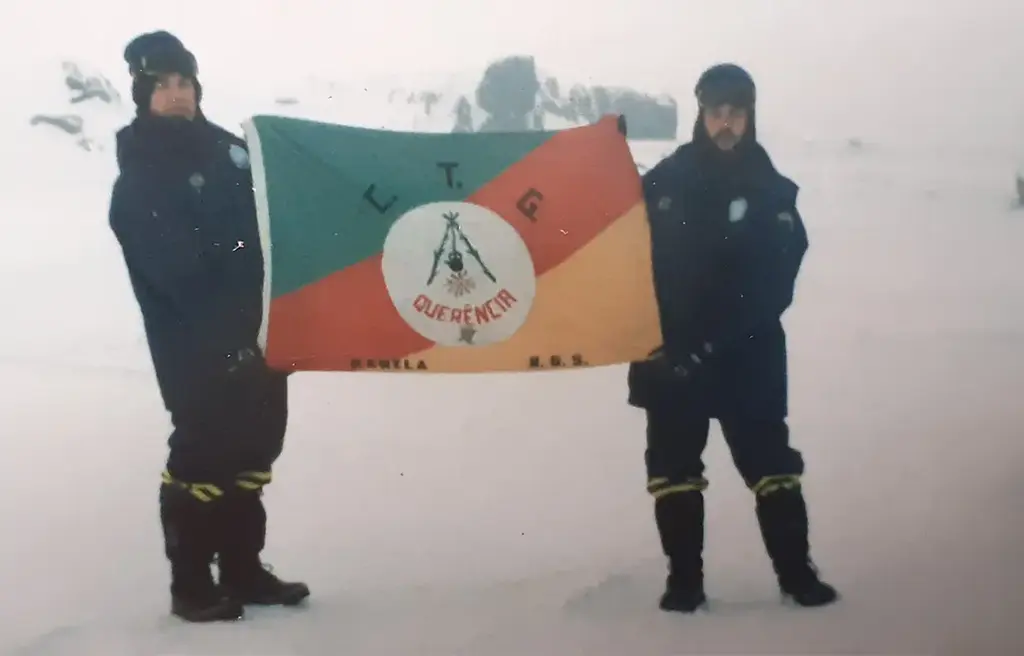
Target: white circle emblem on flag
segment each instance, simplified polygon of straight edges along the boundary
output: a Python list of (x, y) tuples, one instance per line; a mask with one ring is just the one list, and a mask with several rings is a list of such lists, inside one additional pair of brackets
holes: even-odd
[(498, 214), (481, 206), (465, 202), (433, 202), (413, 208), (394, 222), (385, 238), (382, 260), (383, 277), (393, 303), (402, 318), (420, 335), (442, 346), (469, 346), (494, 344), (509, 339), (525, 323), (536, 293), (536, 274), (530, 253), (516, 230)]

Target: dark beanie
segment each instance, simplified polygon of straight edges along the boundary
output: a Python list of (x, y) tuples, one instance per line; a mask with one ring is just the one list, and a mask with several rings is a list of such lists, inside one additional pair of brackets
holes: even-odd
[(197, 103), (201, 100), (202, 90), (198, 80), (198, 69), (195, 57), (178, 38), (168, 32), (161, 30), (140, 35), (131, 41), (125, 48), (124, 57), (133, 80), (132, 87), (132, 97), (140, 113), (148, 112), (151, 97), (159, 75), (175, 73), (192, 80), (196, 90)]
[(756, 103), (756, 88), (752, 76), (743, 68), (735, 64), (726, 63), (715, 65), (707, 69), (700, 77), (695, 87), (694, 93), (701, 107), (711, 107), (726, 104), (749, 109), (753, 109)]

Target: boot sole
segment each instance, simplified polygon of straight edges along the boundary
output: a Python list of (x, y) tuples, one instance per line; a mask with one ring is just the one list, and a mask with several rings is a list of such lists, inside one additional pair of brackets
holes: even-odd
[(838, 593), (834, 596), (828, 599), (817, 600), (812, 603), (801, 603), (792, 596), (786, 593), (782, 593), (782, 601), (784, 605), (793, 608), (806, 609), (821, 608), (833, 605), (841, 599)]
[(693, 606), (687, 606), (659, 603), (659, 609), (665, 612), (683, 614), (696, 614), (696, 613), (708, 610), (708, 600), (706, 595), (700, 602)]
[(684, 608), (659, 606), (660, 610), (667, 613), (671, 613), (683, 615), (696, 615), (696, 614), (709, 612), (709, 608), (707, 602), (704, 602), (694, 608)]
[(244, 609), (240, 604), (237, 608), (229, 609), (220, 609), (190, 613), (186, 613), (171, 611), (171, 615), (182, 621), (190, 623), (203, 623), (232, 622), (239, 621), (244, 619)]
[[(706, 599), (695, 607), (691, 608), (689, 607), (667, 606), (659, 603), (658, 607), (662, 612), (684, 615), (694, 615), (715, 612), (716, 607), (720, 610), (726, 610), (730, 605), (727, 601), (724, 608), (720, 603), (717, 607), (710, 599)], [(783, 606), (791, 608), (805, 610), (810, 609), (823, 608), (837, 603), (841, 598), (838, 594), (833, 599), (811, 604), (801, 604), (793, 597), (785, 593), (781, 593), (781, 602)]]
[(310, 596), (309, 590), (305, 589), (270, 600), (260, 599), (244, 599), (240, 601), (245, 605), (268, 607), (276, 606), (293, 607), (300, 605)]

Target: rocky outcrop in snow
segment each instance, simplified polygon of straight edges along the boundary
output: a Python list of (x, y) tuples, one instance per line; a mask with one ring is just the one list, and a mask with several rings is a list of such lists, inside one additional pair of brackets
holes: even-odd
[(471, 132), (553, 130), (596, 122), (601, 116), (611, 113), (625, 115), (630, 140), (673, 140), (677, 139), (678, 109), (676, 101), (669, 95), (656, 96), (625, 87), (565, 85), (558, 79), (539, 70), (532, 56), (510, 56), (492, 63), (480, 74), (457, 73), (435, 85), (411, 86), (351, 85), (309, 79), (302, 88), (278, 97), (275, 110), (282, 113), (356, 125), (428, 132)]
[(106, 103), (120, 103), (120, 95), (107, 78), (101, 75), (84, 73), (78, 65), (72, 62), (63, 62), (63, 70), (65, 75), (64, 83), (75, 95), (69, 100), (73, 105), (94, 98)]
[(476, 90), (476, 104), (486, 115), (478, 126), (470, 126), (466, 99), (460, 99), (461, 111), (456, 112), (454, 131), (524, 131), (592, 123), (610, 113), (625, 115), (630, 138), (638, 140), (675, 140), (678, 126), (678, 106), (671, 96), (656, 97), (628, 88), (574, 85), (564, 92), (558, 79), (539, 74), (533, 58), (528, 56), (513, 56), (494, 62), (486, 70)]
[(72, 114), (56, 115), (40, 115), (33, 116), (30, 120), (30, 125), (48, 124), (56, 127), (71, 135), (80, 135), (82, 131), (84, 123), (82, 117)]
[[(120, 93), (105, 76), (87, 71), (74, 62), (64, 61), (62, 65), (64, 92), (59, 107), (55, 106), (46, 112), (33, 115), (29, 120), (30, 125), (56, 128), (73, 137), (77, 146), (85, 150), (103, 150), (105, 142), (109, 140), (110, 119), (119, 120), (123, 113)], [(103, 116), (109, 120), (96, 120), (98, 116)]]

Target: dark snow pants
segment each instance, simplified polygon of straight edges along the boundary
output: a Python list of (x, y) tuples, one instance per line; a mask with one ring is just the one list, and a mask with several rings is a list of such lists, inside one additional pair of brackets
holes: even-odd
[(264, 375), (226, 381), (187, 405), (173, 409), (171, 415), (174, 428), (168, 442), (170, 449), (166, 470), (170, 478), (192, 484), (208, 484), (226, 489), (252, 473), (258, 474), (256, 484), (263, 478), (269, 480), (270, 469), (282, 451), (288, 416), (287, 377), (282, 373), (271, 372)]
[[(649, 493), (657, 499), (676, 492), (703, 490), (707, 487), (702, 456), (706, 447), (710, 426), (710, 417), (681, 405), (656, 407), (647, 410), (647, 448), (645, 454)], [(764, 495), (780, 488), (798, 485), (805, 468), (801, 453), (789, 445), (789, 430), (785, 419), (723, 418), (719, 420), (734, 462), (745, 483), (755, 494)]]
[(282, 451), (288, 416), (287, 379), (284, 374), (272, 373), (267, 375), (231, 381), (185, 407), (172, 410), (173, 431), (168, 441), (170, 451), (160, 490), (160, 511), (167, 556), (183, 581), (201, 577), (215, 557), (219, 556), (221, 566), (239, 563), (239, 567), (256, 567), (265, 542), (266, 515), (262, 500), (262, 488), (271, 482), (271, 467)]

